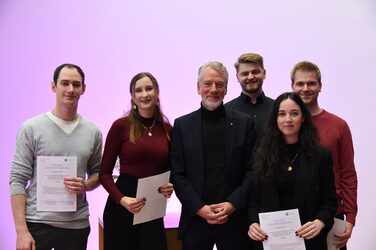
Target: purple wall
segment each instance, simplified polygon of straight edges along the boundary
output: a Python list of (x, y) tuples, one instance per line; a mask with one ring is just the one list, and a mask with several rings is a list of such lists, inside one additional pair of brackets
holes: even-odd
[[(139, 71), (151, 71), (161, 84), (161, 100), (164, 111), (171, 121), (177, 117), (198, 108), (200, 99), (196, 91), (196, 72), (200, 65), (211, 60), (221, 60), (231, 71), (227, 101), (240, 94), (240, 87), (236, 80), (233, 64), (239, 55), (245, 52), (255, 52), (264, 55), (267, 77), (264, 84), (265, 93), (274, 98), (282, 92), (290, 90), (289, 73), (293, 65), (298, 61), (306, 59), (315, 62), (321, 67), (323, 76), (323, 89), (320, 99), (321, 106), (341, 116), (348, 121), (353, 133), (359, 182), (359, 212), (357, 224), (350, 242), (350, 249), (370, 249), (376, 242), (373, 229), (368, 222), (376, 208), (374, 176), (376, 172), (371, 156), (376, 147), (373, 120), (376, 108), (372, 97), (376, 90), (373, 74), (376, 70), (376, 3), (372, 0), (353, 1), (349, 0), (317, 1), (306, 3), (298, 0), (276, 1), (226, 1), (222, 0), (190, 1), (113, 1), (85, 0), (81, 1), (15, 0), (0, 0), (0, 82), (1, 86), (0, 109), (0, 147), (1, 151), (0, 164), (3, 173), (0, 177), (1, 214), (0, 249), (15, 249), (15, 233), (9, 200), (8, 179), (16, 132), (22, 122), (35, 115), (52, 109), (55, 100), (50, 85), (54, 68), (63, 62), (72, 62), (82, 66), (87, 76), (87, 91), (80, 101), (79, 112), (99, 125), (105, 136), (113, 121), (129, 108), (128, 84), (132, 76)], [(102, 213), (107, 193), (100, 188), (90, 193), (92, 230), (89, 241), (89, 249), (97, 249), (97, 219)], [(179, 202), (174, 198), (169, 201), (168, 211), (173, 212), (179, 211)]]

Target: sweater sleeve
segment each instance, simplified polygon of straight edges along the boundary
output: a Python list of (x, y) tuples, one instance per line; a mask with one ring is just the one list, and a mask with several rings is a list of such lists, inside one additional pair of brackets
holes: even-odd
[(33, 176), (34, 164), (34, 152), (33, 137), (32, 130), (28, 130), (23, 124), (19, 130), (17, 134), (15, 150), (14, 151), (11, 170), (10, 177), (9, 188), (10, 186), (10, 194), (13, 195), (21, 194), (25, 195), (25, 188), (28, 182)]
[(123, 196), (124, 196), (116, 186), (112, 176), (113, 171), (117, 158), (119, 154), (122, 142), (122, 135), (124, 132), (125, 127), (120, 122), (120, 120), (116, 120), (113, 124), (108, 133), (105, 144), (103, 156), (100, 168), (99, 178), (102, 185), (107, 191), (111, 197), (115, 200), (118, 204)]
[(353, 143), (351, 133), (347, 123), (345, 123), (342, 129), (341, 137), (339, 143), (339, 155), (340, 181), (340, 187), (342, 194), (343, 213), (345, 214), (346, 220), (355, 225), (355, 220), (357, 212), (357, 176), (354, 163), (354, 154)]
[(99, 172), (101, 161), (102, 155), (103, 139), (101, 131), (98, 129), (96, 133), (95, 138), (94, 144), (93, 153), (88, 162), (87, 171), (88, 176), (97, 175), (99, 174)]

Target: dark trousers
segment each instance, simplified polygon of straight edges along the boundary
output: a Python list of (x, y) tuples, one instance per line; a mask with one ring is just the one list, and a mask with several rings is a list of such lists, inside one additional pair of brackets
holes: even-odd
[[(136, 225), (133, 225), (133, 214), (121, 205), (116, 203), (111, 197), (108, 197), (103, 216), (104, 228), (104, 250), (116, 250), (120, 249), (125, 250), (167, 250), (167, 242), (165, 233), (163, 220), (162, 218)], [(137, 177), (122, 175), (117, 180), (116, 184), (122, 193), (126, 196), (135, 197), (137, 185)]]
[(27, 222), (28, 228), (36, 243), (36, 250), (52, 250), (50, 249), (58, 250), (67, 250), (65, 249), (74, 250), (87, 250), (87, 242), (88, 236), (90, 232), (90, 227), (82, 229), (71, 229), (59, 228), (48, 225), (47, 224)]
[(212, 225), (208, 224), (205, 220), (196, 215), (183, 238), (183, 250), (212, 250), (215, 244), (218, 250), (248, 250), (252, 249), (251, 242), (248, 237), (247, 232), (248, 232), (246, 223), (247, 221), (245, 216), (241, 216), (238, 214), (233, 214), (227, 222), (221, 225)]

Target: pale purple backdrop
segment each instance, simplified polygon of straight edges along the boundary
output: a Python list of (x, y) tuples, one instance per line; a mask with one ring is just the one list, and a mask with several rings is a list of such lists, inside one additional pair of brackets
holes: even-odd
[[(166, 0), (134, 1), (66, 0), (62, 1), (38, 0), (0, 0), (0, 80), (1, 86), (0, 109), (1, 120), (0, 139), (1, 150), (0, 165), (2, 169), (0, 185), (1, 207), (0, 250), (15, 249), (16, 237), (9, 200), (8, 178), (17, 129), (23, 121), (42, 112), (50, 111), (56, 99), (50, 89), (53, 71), (60, 63), (71, 62), (82, 66), (87, 76), (87, 91), (80, 101), (79, 112), (97, 124), (105, 135), (114, 120), (122, 115), (129, 107), (128, 85), (132, 76), (140, 71), (151, 71), (157, 78), (161, 86), (161, 100), (164, 112), (172, 122), (177, 117), (198, 108), (200, 99), (196, 90), (196, 76), (198, 67), (207, 61), (216, 60), (223, 62), (230, 72), (229, 87), (226, 102), (240, 94), (240, 88), (236, 80), (233, 64), (239, 55), (245, 52), (256, 52), (264, 56), (267, 78), (264, 83), (264, 89), (267, 95), (274, 98), (282, 92), (290, 90), (289, 72), (294, 64), (301, 60), (311, 60), (321, 66), (323, 77), (323, 88), (320, 98), (320, 106), (343, 117), (349, 123), (353, 134), (359, 183), (359, 212), (355, 229), (349, 245), (351, 249), (372, 249), (376, 242), (373, 224), (374, 219), (376, 186), (375, 182), (376, 170), (372, 154), (376, 149), (374, 120), (376, 84), (373, 75), (376, 71), (376, 3), (372, 0), (327, 0), (305, 1), (296, 0), (276, 1), (232, 0), (180, 1)], [(107, 195), (101, 187), (89, 194), (92, 230), (90, 236), (88, 249), (98, 249), (98, 236), (97, 219), (101, 216)], [(175, 196), (168, 203), (168, 212), (179, 212), (180, 205)]]

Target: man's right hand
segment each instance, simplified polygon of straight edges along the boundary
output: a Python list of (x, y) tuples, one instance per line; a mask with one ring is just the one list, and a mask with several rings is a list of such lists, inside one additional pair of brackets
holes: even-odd
[(209, 223), (207, 224), (217, 224), (217, 220), (218, 218), (217, 214), (213, 211), (209, 205), (205, 205), (195, 213), (204, 219)]
[(17, 234), (16, 249), (19, 250), (36, 250), (35, 240), (33, 238), (29, 231), (24, 231), (26, 232), (19, 233)]
[(25, 195), (21, 194), (16, 194), (18, 195), (12, 195), (11, 198), (11, 203), (12, 211), (14, 219), (16, 232), (17, 234), (16, 245), (16, 249), (19, 250), (35, 250), (36, 248), (35, 241), (28, 229), (25, 217)]

